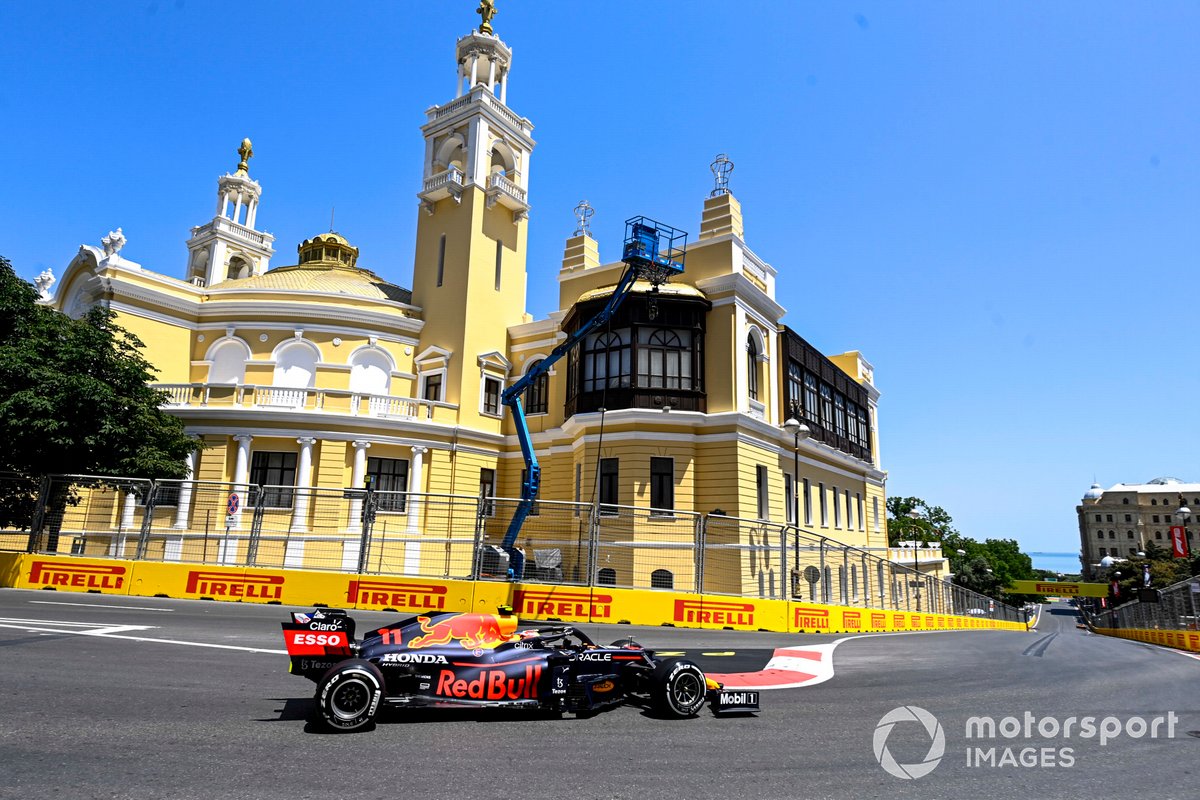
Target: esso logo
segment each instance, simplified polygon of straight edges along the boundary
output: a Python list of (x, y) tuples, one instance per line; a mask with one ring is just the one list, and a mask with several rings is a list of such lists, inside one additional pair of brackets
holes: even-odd
[(344, 643), (344, 639), (343, 634), (339, 633), (301, 633), (297, 634), (294, 640), (296, 644), (321, 646), (330, 645), (339, 645)]

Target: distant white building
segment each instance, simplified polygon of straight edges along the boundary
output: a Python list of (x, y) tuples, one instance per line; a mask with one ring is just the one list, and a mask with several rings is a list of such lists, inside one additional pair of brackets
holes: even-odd
[[(1085, 580), (1096, 577), (1101, 560), (1107, 557), (1122, 560), (1143, 552), (1151, 541), (1158, 547), (1171, 548), (1170, 527), (1179, 523), (1174, 513), (1182, 506), (1200, 513), (1200, 483), (1187, 482), (1171, 477), (1159, 477), (1144, 483), (1122, 483), (1105, 490), (1095, 482), (1084, 495), (1077, 509), (1081, 545), (1080, 552), (1082, 571)], [(1194, 531), (1189, 527), (1187, 533), (1189, 549), (1194, 545)]]

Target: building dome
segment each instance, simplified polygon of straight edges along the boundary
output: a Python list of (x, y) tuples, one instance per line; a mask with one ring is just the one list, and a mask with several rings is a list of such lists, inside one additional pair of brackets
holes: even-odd
[(1099, 561), (1099, 566), (1106, 568), (1113, 566), (1115, 562), (1114, 558), (1111, 556), (1105, 556)]
[(1093, 501), (1098, 500), (1102, 497), (1103, 493), (1101, 486), (1097, 483), (1093, 483), (1084, 495), (1082, 500), (1089, 501)]
[(357, 261), (359, 250), (349, 244), (348, 240), (333, 231), (327, 233), (319, 234), (302, 242), (298, 247), (300, 266), (309, 264), (332, 267), (344, 266), (352, 269)]
[(1169, 485), (1182, 484), (1185, 482), (1180, 479), (1173, 477), (1166, 476), (1154, 478), (1147, 482), (1148, 485)]

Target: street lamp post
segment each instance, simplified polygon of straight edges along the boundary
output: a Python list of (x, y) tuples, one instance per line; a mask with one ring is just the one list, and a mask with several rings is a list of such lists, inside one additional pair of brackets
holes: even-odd
[(792, 483), (793, 495), (794, 553), (794, 581), (798, 581), (800, 568), (799, 549), (800, 535), (799, 537), (800, 504), (799, 445), (801, 440), (811, 437), (811, 429), (804, 423), (793, 416), (788, 418), (781, 427), (794, 438), (794, 467)]
[[(914, 586), (916, 606), (916, 611), (921, 613), (921, 596), (920, 592), (921, 586), (921, 579), (919, 567), (919, 556), (915, 538), (913, 542), (914, 560)], [(907, 511), (907, 515), (915, 521), (921, 519), (923, 515), (914, 508)]]

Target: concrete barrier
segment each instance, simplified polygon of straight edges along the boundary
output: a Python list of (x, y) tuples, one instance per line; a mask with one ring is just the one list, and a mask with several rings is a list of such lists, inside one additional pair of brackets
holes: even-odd
[[(1025, 623), (966, 616), (860, 608), (791, 601), (631, 589), (363, 575), (303, 570), (115, 560), (0, 552), (0, 586), (108, 594), (169, 597), (276, 604), (305, 607), (324, 606), (409, 613), (462, 612), (491, 612), (501, 605), (511, 605), (521, 617), (566, 622), (621, 623), (707, 629), (754, 630), (799, 633), (842, 633), (946, 630), (1027, 630)], [(1154, 631), (1157, 643), (1177, 642), (1186, 649), (1200, 650), (1200, 634), (1184, 637), (1185, 632)], [(1135, 631), (1119, 631), (1112, 634), (1134, 638)]]

